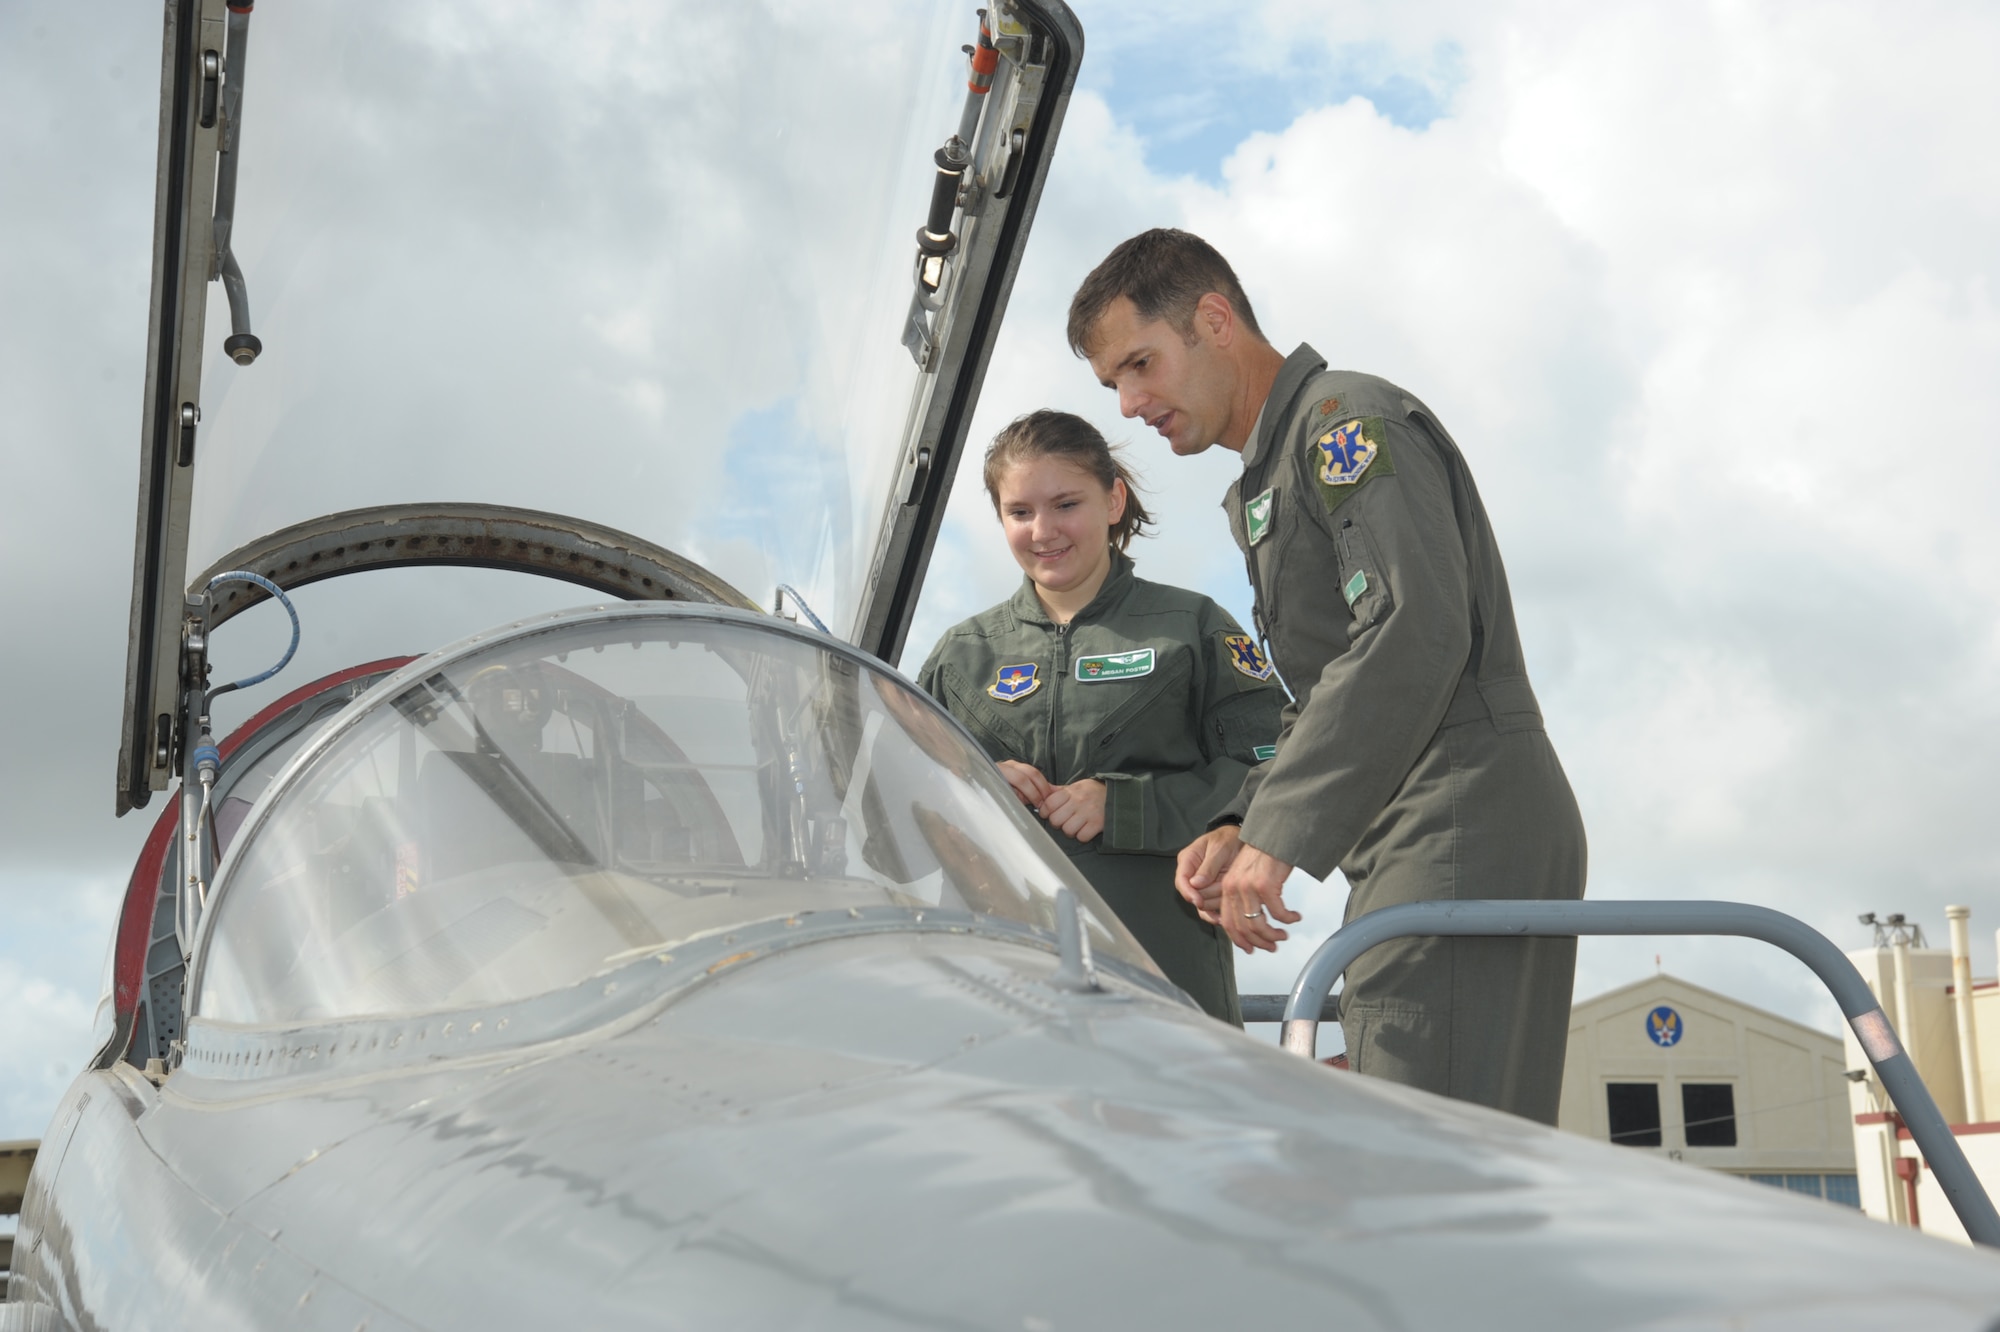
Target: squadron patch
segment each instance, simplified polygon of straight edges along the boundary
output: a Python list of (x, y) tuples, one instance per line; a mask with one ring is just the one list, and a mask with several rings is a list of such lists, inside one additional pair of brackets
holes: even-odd
[(1272, 760), (1277, 756), (1277, 746), (1273, 744), (1255, 746), (1252, 751), (1253, 757), (1260, 762)]
[(1380, 476), (1393, 475), (1395, 470), (1387, 447), (1383, 422), (1379, 417), (1355, 418), (1320, 430), (1312, 436), (1312, 461), (1321, 496), (1329, 513), (1347, 500), (1363, 482)]
[(1155, 651), (1151, 646), (1127, 652), (1078, 657), (1075, 668), (1075, 678), (1081, 682), (1099, 682), (1135, 678), (1151, 674), (1155, 667)]
[(999, 668), (995, 682), (988, 687), (986, 693), (997, 700), (1010, 703), (1019, 701), (1037, 690), (1041, 682), (1036, 663), (1005, 665)]
[(1242, 674), (1258, 681), (1268, 680), (1273, 673), (1272, 665), (1255, 641), (1244, 633), (1226, 634), (1222, 640), (1233, 667)]
[(1350, 607), (1367, 591), (1369, 584), (1365, 570), (1357, 570), (1344, 586), (1343, 594), (1347, 603)]
[(1322, 485), (1355, 485), (1380, 449), (1375, 441), (1368, 439), (1361, 420), (1353, 420), (1325, 431), (1314, 442), (1322, 454), (1319, 476)]
[(1244, 509), (1247, 543), (1253, 548), (1270, 533), (1274, 504), (1274, 489), (1267, 489), (1246, 503)]

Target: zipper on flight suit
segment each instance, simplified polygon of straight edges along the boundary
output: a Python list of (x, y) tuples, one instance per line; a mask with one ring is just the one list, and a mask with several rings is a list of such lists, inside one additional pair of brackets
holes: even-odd
[[(1258, 571), (1258, 563), (1255, 553), (1246, 540), (1244, 551), (1247, 575), (1253, 590), (1252, 619), (1254, 628), (1266, 662), (1271, 665), (1273, 673), (1288, 696), (1297, 697), (1277, 667), (1263, 613), (1264, 593)], [(1269, 539), (1275, 539), (1277, 516), (1275, 510), (1272, 515), (1272, 535)], [(1260, 471), (1257, 479), (1262, 480), (1268, 473), (1269, 461), (1265, 460), (1265, 471)]]
[[(1061, 755), (1059, 744), (1060, 728), (1059, 715), (1062, 686), (1068, 670), (1069, 638), (1070, 623), (1055, 625), (1055, 645), (1052, 674), (1050, 681), (1049, 748), (1051, 767)], [(1067, 784), (1067, 779), (1057, 785)], [(1057, 780), (1051, 775), (1050, 781)]]

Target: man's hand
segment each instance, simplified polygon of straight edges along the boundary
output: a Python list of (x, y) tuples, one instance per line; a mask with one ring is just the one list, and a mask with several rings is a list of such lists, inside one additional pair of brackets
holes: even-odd
[(1052, 827), (1079, 841), (1087, 842), (1098, 837), (1105, 826), (1106, 784), (1096, 779), (1083, 779), (1064, 787), (1054, 788), (1038, 810)]
[(1217, 910), (1218, 922), (1238, 947), (1247, 953), (1257, 949), (1275, 952), (1278, 943), (1288, 938), (1287, 932), (1274, 922), (1295, 923), (1303, 918), (1284, 904), (1281, 890), (1295, 867), (1244, 842), (1222, 878), (1220, 901)]
[(1302, 918), (1285, 906), (1281, 890), (1294, 867), (1242, 841), (1239, 827), (1225, 826), (1205, 835), (1179, 853), (1175, 885), (1185, 899), (1195, 906), (1203, 919), (1221, 927), (1235, 945), (1247, 953), (1257, 949), (1272, 951), (1289, 935), (1274, 922), (1295, 923)]
[(1175, 884), (1178, 892), (1193, 906), (1204, 921), (1213, 924), (1217, 923), (1221, 881), (1228, 866), (1241, 848), (1240, 829), (1237, 825), (1226, 825), (1206, 833), (1183, 849), (1177, 859)]
[(996, 766), (1024, 804), (1039, 811), (1039, 807), (1057, 789), (1036, 767), (1014, 760), (1000, 760)]

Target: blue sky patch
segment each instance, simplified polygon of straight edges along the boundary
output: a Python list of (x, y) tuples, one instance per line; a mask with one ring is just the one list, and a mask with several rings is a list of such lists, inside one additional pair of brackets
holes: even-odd
[[(828, 553), (851, 543), (849, 479), (842, 450), (817, 435), (797, 396), (788, 396), (766, 407), (746, 411), (731, 421), (724, 467), (729, 482), (709, 529), (723, 537), (750, 542), (765, 556), (769, 581), (794, 583), (813, 596), (813, 581)], [(771, 598), (772, 588), (762, 586), (739, 589), (761, 603)], [(833, 610), (831, 603), (813, 607), (823, 615)]]
[(1156, 172), (1221, 183), (1221, 164), (1251, 133), (1281, 131), (1304, 112), (1364, 96), (1390, 123), (1420, 131), (1445, 115), (1465, 78), (1462, 51), (1454, 42), (1439, 43), (1420, 58), (1397, 54), (1384, 43), (1296, 43), (1279, 53), (1216, 50), (1186, 41), (1185, 31), (1151, 29), (1135, 40), (1097, 43), (1085, 58), (1079, 87), (1099, 93), (1120, 121), (1132, 127), (1145, 142), (1148, 165)]

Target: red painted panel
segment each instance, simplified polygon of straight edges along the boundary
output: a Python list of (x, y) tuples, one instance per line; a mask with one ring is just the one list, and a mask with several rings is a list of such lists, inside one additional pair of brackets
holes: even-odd
[[(129, 1018), (136, 1010), (144, 980), (144, 966), (162, 875), (177, 832), (179, 804), (177, 799), (166, 802), (142, 849), (123, 900), (116, 938), (113, 973), (113, 1004), (119, 1019)], [(406, 656), (378, 660), (346, 668), (289, 692), (254, 715), (219, 743), (218, 750), (223, 762), (265, 726), (296, 705), (356, 679), (397, 669), (416, 658)]]

